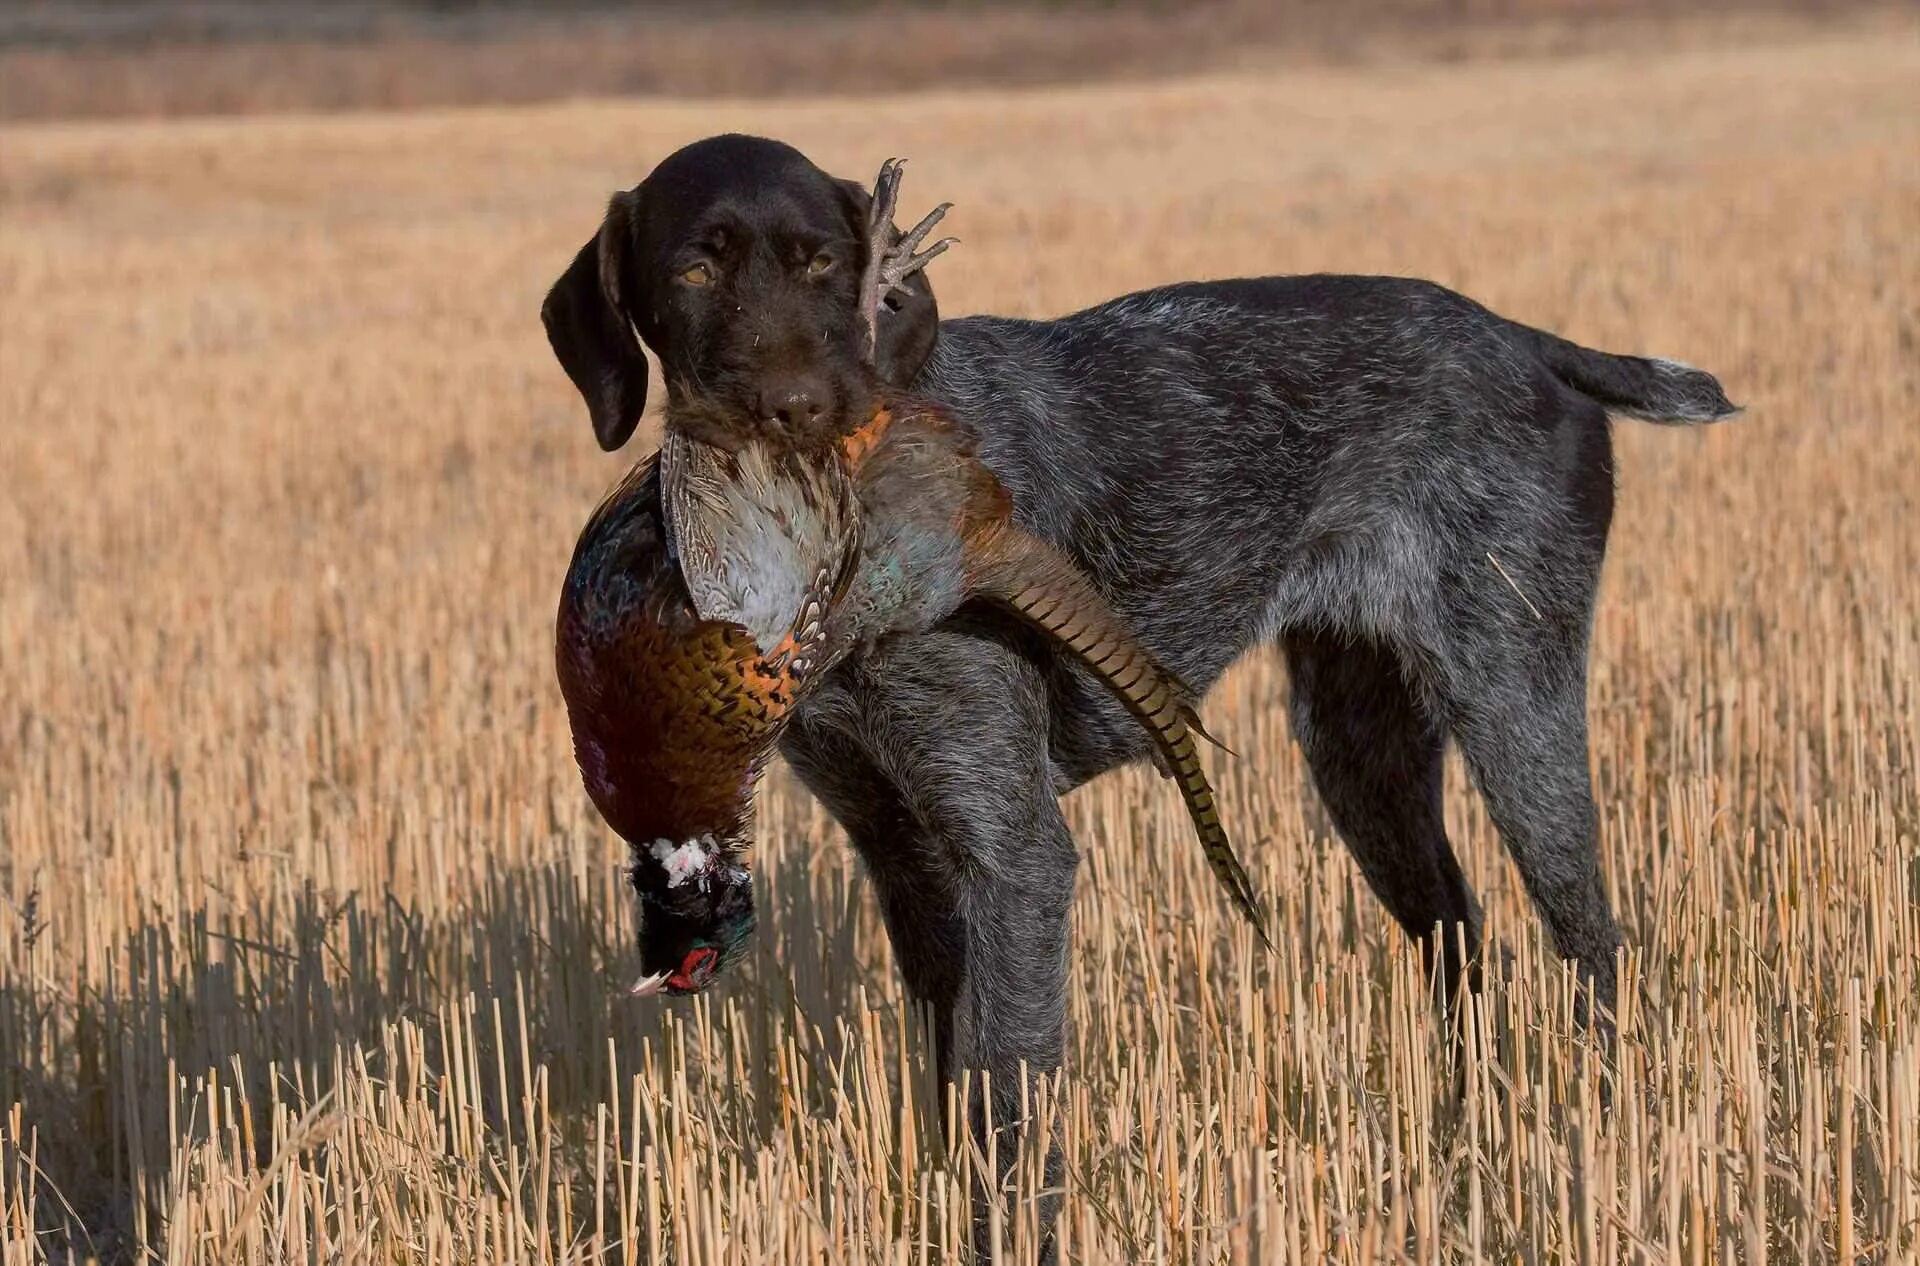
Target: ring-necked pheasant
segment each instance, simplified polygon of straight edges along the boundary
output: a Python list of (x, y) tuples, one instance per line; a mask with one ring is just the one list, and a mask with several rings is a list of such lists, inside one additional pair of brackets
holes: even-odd
[[(1163, 770), (1177, 781), (1213, 871), (1265, 943), (1267, 937), (1250, 880), (1233, 852), (1197, 756), (1195, 734), (1204, 735), (1182, 685), (1142, 648), (1091, 582), (1061, 552), (1013, 524), (1010, 499), (952, 416), (936, 405), (876, 389), (880, 405), (864, 424), (833, 442), (806, 445), (758, 432), (741, 419), (670, 417), (661, 452), (640, 462), (595, 511), (575, 549), (557, 621), (556, 660), (583, 778), (597, 809), (633, 850), (633, 883), (640, 896), (642, 975), (633, 993), (698, 991), (739, 951), (754, 923), (748, 857), (753, 792), (786, 719), (818, 677), (854, 649), (885, 633), (930, 628), (971, 598), (986, 599), (1025, 619), (1087, 665), (1151, 735)], [(871, 336), (885, 294), (946, 247), (945, 241), (915, 255), (944, 206), (896, 241), (891, 225), (900, 172), (891, 161), (882, 169), (869, 221), (870, 259), (861, 294)]]

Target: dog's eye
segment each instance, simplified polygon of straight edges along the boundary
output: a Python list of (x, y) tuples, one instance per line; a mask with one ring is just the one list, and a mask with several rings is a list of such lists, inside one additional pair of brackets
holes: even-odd
[(695, 286), (704, 286), (710, 284), (715, 278), (714, 272), (710, 266), (704, 263), (696, 263), (682, 272), (679, 276), (682, 281)]
[(830, 270), (835, 262), (834, 257), (824, 251), (813, 256), (806, 267), (809, 275), (820, 275)]

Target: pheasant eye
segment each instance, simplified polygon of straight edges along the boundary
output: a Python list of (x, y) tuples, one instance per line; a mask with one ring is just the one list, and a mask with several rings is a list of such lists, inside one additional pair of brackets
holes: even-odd
[(820, 252), (812, 257), (807, 266), (808, 275), (820, 275), (830, 270), (834, 264), (834, 258), (826, 252)]

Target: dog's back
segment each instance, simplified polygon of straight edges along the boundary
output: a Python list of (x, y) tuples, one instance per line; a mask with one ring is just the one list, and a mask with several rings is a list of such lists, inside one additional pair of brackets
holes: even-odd
[[(978, 434), (981, 454), (1011, 490), (1022, 524), (1065, 548), (1102, 584), (1151, 649), (1192, 684), (1203, 688), (1253, 643), (1308, 624), (1373, 635), (1445, 640), (1434, 599), (1449, 575), (1485, 576), (1487, 558), (1577, 555), (1582, 568), (1596, 562), (1613, 504), (1608, 410), (1669, 421), (1709, 421), (1734, 411), (1711, 375), (1673, 363), (1597, 352), (1515, 322), (1435, 283), (1390, 277), (1311, 275), (1179, 284), (1128, 295), (1052, 321), (973, 316), (946, 321), (915, 389), (949, 404)], [(1061, 665), (1059, 687), (1077, 724), (1084, 707), (1104, 717), (1095, 734), (1064, 740), (1091, 748), (1089, 767), (1109, 763), (1108, 741), (1131, 747), (1132, 737), (1088, 684)]]

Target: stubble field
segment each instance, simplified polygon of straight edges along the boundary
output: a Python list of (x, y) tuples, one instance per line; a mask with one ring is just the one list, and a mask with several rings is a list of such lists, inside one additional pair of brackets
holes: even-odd
[[(871, 898), (831, 822), (777, 771), (762, 809), (762, 930), (750, 961), (700, 1002), (636, 1004), (620, 849), (581, 792), (551, 667), (551, 613), (577, 528), (635, 453), (603, 457), (538, 328), (539, 296), (594, 228), (604, 199), (682, 141), (729, 128), (783, 136), (847, 176), (909, 154), (908, 215), (947, 197), (963, 244), (935, 267), (945, 310), (1045, 315), (1176, 277), (1326, 270), (1423, 274), (1585, 343), (1711, 367), (1748, 413), (1704, 432), (1618, 424), (1622, 493), (1595, 637), (1590, 708), (1606, 870), (1628, 939), (1633, 1002), (1611, 1050), (1572, 1032), (1568, 985), (1466, 780), (1450, 770), (1447, 819), (1503, 955), (1471, 1020), (1462, 1103), (1416, 958), (1331, 835), (1284, 724), (1285, 672), (1257, 655), (1208, 699), (1225, 814), (1274, 909), (1278, 954), (1261, 958), (1208, 879), (1172, 791), (1146, 770), (1106, 778), (1068, 801), (1083, 850), (1067, 1073), (1032, 1105), (1066, 1150), (1064, 1258), (1074, 1261), (1902, 1262), (1920, 1254), (1920, 300), (1920, 43), (1906, 27), (1717, 49), (1201, 77), (1166, 84), (794, 102), (570, 105), (441, 113), (0, 128), (0, 1257), (188, 1262), (926, 1262), (954, 1255), (976, 1156), (941, 1142), (938, 1104)], [(1031, 1252), (1032, 1156), (997, 1235), (1010, 1262)]]

